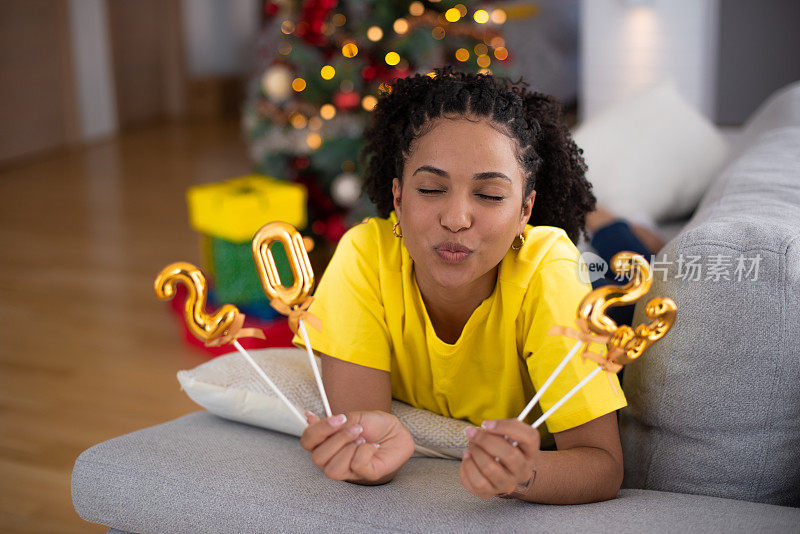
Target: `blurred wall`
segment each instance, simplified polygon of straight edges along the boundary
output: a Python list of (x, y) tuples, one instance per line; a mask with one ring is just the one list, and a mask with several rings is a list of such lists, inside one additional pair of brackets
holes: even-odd
[(80, 126), (80, 136), (82, 140), (89, 141), (114, 134), (118, 127), (114, 80), (112, 67), (110, 37), (107, 22), (106, 0), (69, 0), (69, 14), (72, 58)]
[(717, 75), (718, 84), (716, 117), (718, 122), (724, 124), (740, 124), (753, 112), (760, 103), (774, 91), (787, 84), (800, 79), (800, 2), (796, 0), (723, 0), (720, 5), (720, 51)]
[(252, 52), (252, 46), (260, 21), (260, 0), (181, 0), (183, 30), (187, 75), (191, 78), (200, 78), (212, 76), (236, 75), (244, 72)]
[(5, 162), (75, 142), (80, 138), (78, 114), (75, 99), (72, 58), (70, 52), (70, 29), (68, 19), (68, 5), (60, 0), (31, 0), (26, 2), (2, 0), (0, 4), (0, 164)]
[(519, 0), (512, 5), (533, 5), (534, 11), (531, 15), (515, 21), (513, 17), (502, 27), (513, 61), (513, 66), (521, 74), (532, 89), (555, 96), (565, 104), (574, 103), (578, 95), (578, 86), (579, 0)]
[(672, 79), (683, 97), (705, 116), (713, 120), (716, 108), (716, 65), (718, 49), (718, 17), (720, 0), (581, 0), (581, 26), (580, 109), (582, 118), (587, 119), (606, 106), (620, 100), (642, 88), (665, 79)]
[(107, 25), (110, 32), (117, 114), (120, 128), (136, 127), (165, 119), (179, 119), (186, 115), (186, 87), (184, 57), (182, 48), (180, 0), (107, 0), (108, 12)]

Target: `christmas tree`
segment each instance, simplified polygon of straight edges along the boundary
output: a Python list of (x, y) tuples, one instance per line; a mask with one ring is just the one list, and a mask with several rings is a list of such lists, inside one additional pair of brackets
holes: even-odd
[(280, 179), (301, 183), (307, 187), (309, 231), (315, 241), (324, 245), (335, 243), (349, 226), (372, 213), (367, 201), (360, 197), (360, 155), (363, 129), (380, 92), (390, 90), (386, 82), (415, 73), (431, 73), (434, 68), (453, 64), (458, 70), (509, 75), (510, 54), (500, 31), (506, 19), (506, 10), (483, 2), (383, 0), (285, 0), (264, 2), (262, 27), (256, 45), (256, 67), (249, 87), (243, 122), (257, 172)]

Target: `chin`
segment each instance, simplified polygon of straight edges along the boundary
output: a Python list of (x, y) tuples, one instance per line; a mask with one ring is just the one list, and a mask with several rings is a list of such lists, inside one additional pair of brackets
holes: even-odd
[(473, 271), (465, 265), (454, 265), (442, 264), (435, 266), (434, 270), (431, 274), (435, 282), (442, 287), (454, 289), (461, 288), (476, 280)]

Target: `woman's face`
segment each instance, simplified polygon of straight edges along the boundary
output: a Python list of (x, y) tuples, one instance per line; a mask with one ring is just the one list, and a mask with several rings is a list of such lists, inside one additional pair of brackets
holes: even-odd
[(393, 184), (394, 204), (403, 234), (404, 243), (414, 262), (417, 275), (443, 288), (465, 288), (476, 282), (480, 288), (483, 282), (493, 287), (496, 268), (529, 218), (535, 192), (523, 203), (525, 174), (516, 157), (516, 142), (493, 127), (484, 120), (474, 122), (464, 119), (437, 119), (430, 130), (413, 142), (404, 166), (402, 186), (396, 177)]

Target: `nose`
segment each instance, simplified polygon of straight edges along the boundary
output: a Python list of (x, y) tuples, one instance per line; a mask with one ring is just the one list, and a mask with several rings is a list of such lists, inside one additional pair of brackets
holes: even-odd
[(449, 230), (454, 233), (470, 228), (473, 220), (473, 216), (470, 205), (468, 200), (460, 198), (453, 194), (443, 205), (440, 214), (440, 224)]

